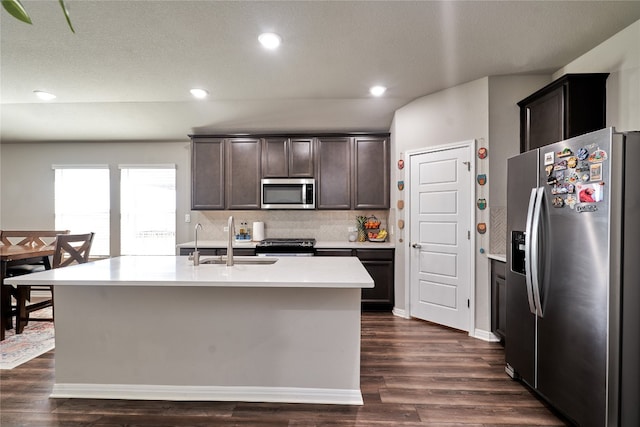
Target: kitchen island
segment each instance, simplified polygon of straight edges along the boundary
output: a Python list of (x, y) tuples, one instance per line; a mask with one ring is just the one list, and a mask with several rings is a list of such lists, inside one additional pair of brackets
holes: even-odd
[(272, 265), (237, 264), (229, 268), (223, 264), (206, 264), (207, 257), (202, 257), (200, 266), (193, 266), (186, 256), (140, 256), (114, 258), (7, 279), (10, 284), (54, 284), (56, 325), (55, 382), (51, 397), (174, 400), (211, 400), (343, 404), (362, 405), (360, 389), (360, 289), (373, 287), (373, 281), (357, 258), (281, 257)]

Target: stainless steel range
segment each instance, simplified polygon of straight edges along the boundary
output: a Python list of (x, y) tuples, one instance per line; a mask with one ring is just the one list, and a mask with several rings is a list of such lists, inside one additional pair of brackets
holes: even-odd
[(312, 238), (271, 238), (260, 241), (256, 246), (256, 255), (261, 256), (314, 256), (315, 252), (315, 246), (316, 240)]

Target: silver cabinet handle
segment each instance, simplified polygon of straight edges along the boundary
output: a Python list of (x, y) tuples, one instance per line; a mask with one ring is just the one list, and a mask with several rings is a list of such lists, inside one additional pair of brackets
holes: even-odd
[(412, 247), (418, 249), (422, 247), (422, 245), (418, 243), (414, 243), (413, 245), (412, 243)]

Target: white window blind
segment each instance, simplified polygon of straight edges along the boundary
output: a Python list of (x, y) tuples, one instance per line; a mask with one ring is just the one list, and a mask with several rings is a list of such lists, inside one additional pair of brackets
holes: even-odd
[(107, 166), (95, 165), (74, 166), (54, 165), (55, 175), (55, 210), (55, 228), (59, 230), (69, 229), (74, 234), (91, 232), (95, 233), (90, 254), (92, 256), (110, 256), (110, 189), (109, 170)]
[(176, 181), (175, 166), (171, 165), (130, 165), (121, 165), (121, 186), (120, 190), (121, 200), (121, 255), (174, 255), (176, 242)]

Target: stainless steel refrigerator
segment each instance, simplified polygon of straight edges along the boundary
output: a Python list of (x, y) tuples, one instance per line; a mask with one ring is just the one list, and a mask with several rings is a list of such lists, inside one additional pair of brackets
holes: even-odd
[(525, 383), (577, 426), (640, 426), (640, 350), (640, 132), (617, 133), (614, 128), (607, 128), (524, 153), (508, 160), (507, 205), (507, 308), (505, 349), (507, 373)]

